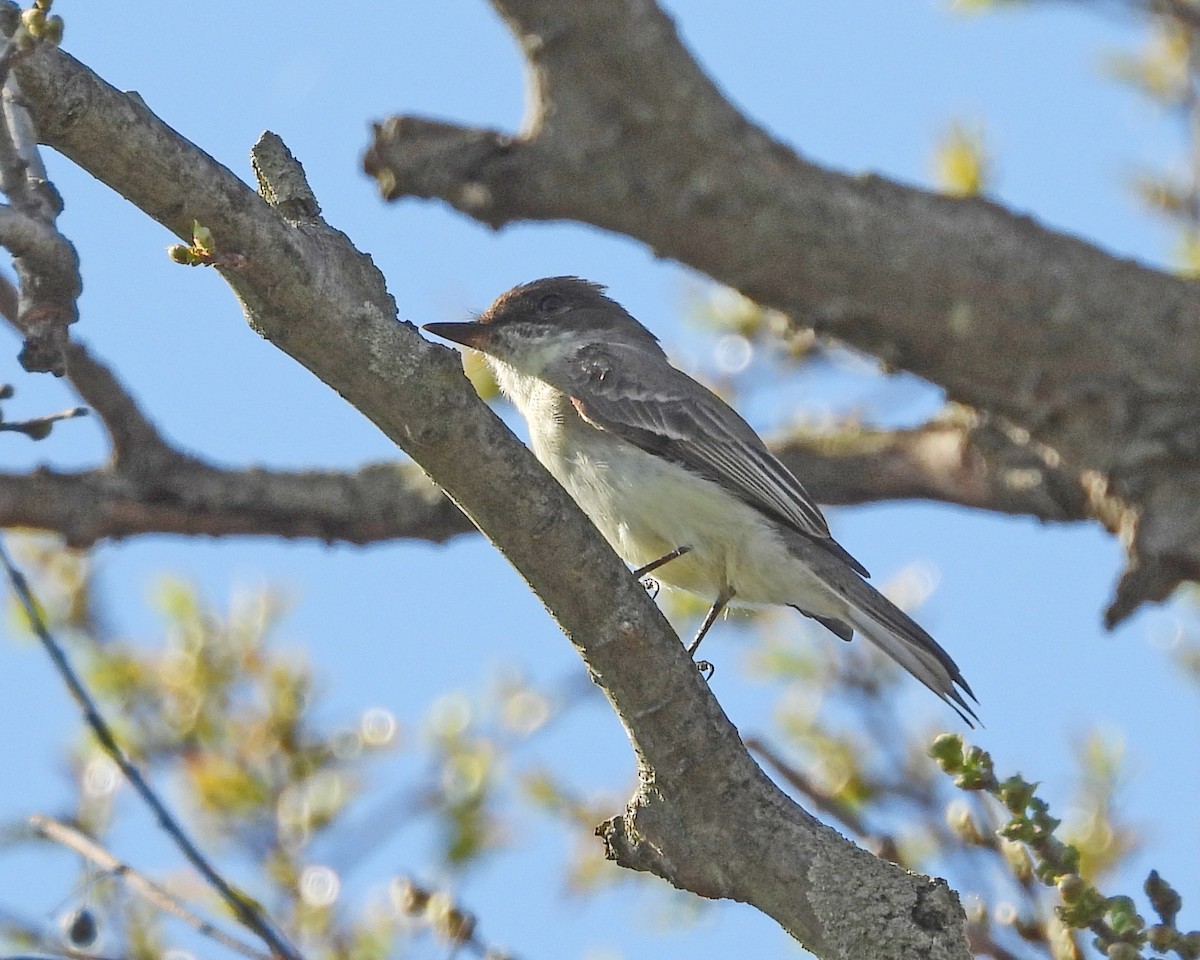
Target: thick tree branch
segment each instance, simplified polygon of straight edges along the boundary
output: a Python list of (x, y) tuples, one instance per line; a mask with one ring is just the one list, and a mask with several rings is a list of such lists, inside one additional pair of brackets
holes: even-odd
[[(70, 546), (87, 547), (103, 539), (154, 533), (215, 536), (252, 535), (318, 539), (363, 544), (395, 539), (418, 539), (439, 543), (476, 529), (417, 468), (397, 463), (368, 465), (352, 472), (245, 470), (220, 468), (177, 450), (163, 437), (114, 373), (78, 342), (67, 345), (68, 379), (105, 426), (113, 446), (113, 460), (103, 469), (65, 473), (43, 470), (30, 474), (0, 474), (0, 526), (30, 527), (60, 533)], [(1063, 468), (1054, 455), (1011, 428), (962, 411), (914, 430), (876, 431), (849, 426), (835, 432), (793, 436), (775, 445), (776, 451), (824, 504), (852, 504), (897, 499), (929, 499), (1050, 520), (1080, 520), (1096, 515), (1080, 477)], [(0, 429), (49, 429), (50, 422), (87, 411), (78, 409), (21, 423), (0, 422)], [(0, 314), (16, 324), (0, 303)]]
[(436, 197), (492, 227), (520, 220), (576, 219), (640, 239), (661, 255), (675, 258), (810, 326), (942, 385), (953, 399), (1007, 419), (1098, 480), (1091, 485), (1107, 503), (1132, 551), (1108, 618), (1114, 623), (1148, 600), (1162, 599), (1183, 579), (1200, 580), (1200, 389), (1200, 286), (1123, 259), (981, 199), (950, 199), (872, 177), (852, 177), (815, 166), (753, 124), (730, 104), (684, 48), (670, 19), (650, 0), (599, 0), (581, 5), (542, 0), (492, 0), (520, 42), (532, 77), (533, 104), (524, 128), (517, 137), (407, 116), (380, 124), (365, 161), (386, 197)]
[(70, 546), (87, 547), (101, 540), (155, 533), (209, 536), (268, 536), (363, 544), (399, 539), (413, 539), (440, 543), (476, 528), (414, 465), (372, 464), (353, 472), (300, 472), (222, 469), (194, 460), (180, 460), (156, 474), (108, 468), (74, 473), (42, 469), (30, 474), (0, 474), (0, 527), (23, 527), (58, 532)]
[[(79, 472), (39, 470), (32, 474), (0, 474), (0, 525), (35, 528), (60, 533), (70, 546), (85, 547), (105, 539), (156, 533), (215, 536), (258, 535), (364, 544), (395, 539), (416, 539), (440, 543), (476, 529), (417, 468), (398, 463), (368, 465), (354, 471), (284, 471), (220, 468), (177, 450), (162, 436), (118, 378), (78, 342), (67, 346), (68, 379), (106, 427), (113, 445), (113, 460), (104, 468)], [(1097, 515), (1080, 478), (1062, 467), (1052, 453), (1002, 425), (963, 412), (913, 430), (877, 431), (850, 426), (834, 432), (795, 435), (776, 444), (776, 451), (824, 504), (851, 504), (898, 499), (928, 499), (1058, 521), (1086, 519)], [(48, 430), (49, 422), (85, 411), (78, 409), (18, 423), (0, 422), (0, 429)]]
[(774, 442), (773, 449), (821, 503), (844, 505), (910, 499), (931, 500), (1052, 521), (1100, 519), (1107, 524), (1111, 519), (1099, 512), (1079, 474), (1066, 468), (1054, 452), (1029, 439), (1027, 435), (995, 419), (959, 411), (951, 418), (936, 420), (915, 429), (890, 431), (847, 426), (834, 431), (791, 435)]
[[(26, 527), (60, 533), (70, 546), (87, 547), (100, 541), (156, 533), (213, 536), (271, 536), (366, 544), (405, 538), (440, 543), (476, 529), (418, 467), (400, 463), (371, 464), (352, 471), (288, 471), (222, 468), (172, 451), (154, 431), (152, 442), (127, 446), (128, 454), (103, 468), (79, 472), (36, 471), (31, 474), (0, 474), (0, 527)], [(1056, 521), (1091, 519), (1097, 515), (1080, 478), (1052, 462), (1034, 445), (1015, 440), (993, 425), (936, 422), (917, 429), (900, 431), (844, 430), (835, 434), (793, 436), (775, 445), (776, 452), (800, 476), (817, 499), (828, 504), (854, 504), (901, 499), (927, 499)], [(88, 358), (97, 380), (85, 393), (108, 425), (138, 422), (112, 416), (132, 402), (99, 362)], [(72, 343), (69, 376), (76, 383), (83, 347)], [(98, 385), (107, 382), (114, 392), (107, 400)]]
[(259, 198), (224, 168), (161, 123), (142, 103), (117, 91), (61, 52), (42, 49), (20, 65), (20, 77), (43, 139), (184, 239), (195, 219), (212, 231), (219, 252), (238, 255), (244, 267), (223, 271), (257, 331), (301, 362), (371, 419), (442, 486), (524, 575), (566, 632), (626, 726), (639, 762), (641, 786), (625, 817), (609, 824), (610, 847), (626, 864), (646, 863), (682, 887), (754, 903), (822, 957), (967, 957), (962, 914), (947, 887), (877, 860), (811, 818), (762, 774), (653, 603), (573, 502), (474, 393), (452, 352), (423, 341), (411, 325), (397, 322), (395, 307), (374, 267), (285, 183), (299, 178), (299, 169), (276, 138), (267, 134), (255, 148), (256, 170), (273, 204)]

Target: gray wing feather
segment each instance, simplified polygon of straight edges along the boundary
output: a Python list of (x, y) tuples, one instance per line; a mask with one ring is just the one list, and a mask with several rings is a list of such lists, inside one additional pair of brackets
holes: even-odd
[(682, 372), (657, 361), (650, 376), (644, 359), (637, 351), (616, 345), (583, 349), (555, 373), (556, 386), (568, 394), (580, 415), (595, 427), (611, 432), (644, 450), (678, 464), (725, 487), (753, 507), (810, 538), (865, 577), (867, 570), (831, 537), (825, 517), (797, 478), (771, 453), (752, 428), (722, 400)]

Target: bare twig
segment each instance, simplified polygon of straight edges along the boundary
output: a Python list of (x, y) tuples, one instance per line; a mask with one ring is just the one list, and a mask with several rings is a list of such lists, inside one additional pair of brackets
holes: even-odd
[(60, 412), (20, 421), (10, 421), (0, 420), (0, 432), (5, 431), (23, 433), (34, 440), (41, 440), (49, 435), (55, 423), (63, 420), (70, 419), (86, 415), (89, 410), (85, 407), (74, 407)]
[(268, 960), (269, 955), (225, 932), (197, 914), (177, 896), (135, 870), (78, 830), (60, 821), (41, 815), (32, 815), (29, 821), (35, 832), (78, 853), (102, 869), (121, 879), (133, 891), (161, 910), (185, 922), (202, 934), (232, 950), (254, 960)]
[(29, 625), (47, 652), (72, 696), (82, 711), (86, 721), (105, 751), (119, 767), (126, 778), (154, 813), (160, 825), (188, 860), (217, 892), (243, 924), (257, 934), (270, 948), (273, 955), (284, 960), (301, 960), (301, 955), (275, 928), (253, 901), (235, 889), (206, 859), (118, 743), (111, 728), (103, 718), (82, 681), (72, 667), (64, 651), (50, 633), (24, 575), (14, 566), (0, 538), (0, 562), (5, 568), (14, 591), (28, 619)]
[(857, 812), (849, 805), (841, 802), (816, 786), (805, 774), (786, 761), (762, 739), (752, 736), (744, 739), (746, 748), (760, 757), (818, 810), (838, 820), (859, 837), (866, 839), (874, 836)]

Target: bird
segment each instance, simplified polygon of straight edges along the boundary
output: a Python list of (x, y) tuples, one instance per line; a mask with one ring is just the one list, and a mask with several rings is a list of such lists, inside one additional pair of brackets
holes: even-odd
[(978, 702), (954, 660), (922, 627), (869, 583), (867, 569), (833, 538), (824, 515), (801, 483), (736, 411), (706, 387), (670, 363), (656, 336), (596, 283), (572, 276), (555, 276), (521, 284), (505, 292), (472, 321), (426, 323), (424, 331), (482, 353), (498, 385), (527, 422), (531, 450), (639, 577), (653, 571), (656, 580), (704, 598), (712, 604), (688, 651), (692, 655), (728, 603), (791, 606), (847, 642), (858, 632), (908, 671), (971, 725), (979, 720), (966, 698)]

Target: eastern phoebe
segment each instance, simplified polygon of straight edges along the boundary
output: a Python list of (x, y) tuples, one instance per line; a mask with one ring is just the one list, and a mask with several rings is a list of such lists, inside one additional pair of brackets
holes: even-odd
[(688, 652), (694, 653), (706, 631), (729, 602), (790, 605), (848, 642), (857, 629), (966, 719), (977, 717), (955, 685), (975, 700), (957, 665), (923, 628), (866, 582), (867, 570), (833, 539), (823, 515), (802, 486), (739, 415), (712, 392), (670, 364), (654, 335), (595, 284), (571, 276), (540, 279), (505, 292), (475, 322), (427, 324), (426, 331), (483, 352), (501, 388), (528, 422), (532, 451), (582, 508), (620, 556), (642, 573), (661, 567), (658, 579), (712, 601), (712, 607)]

